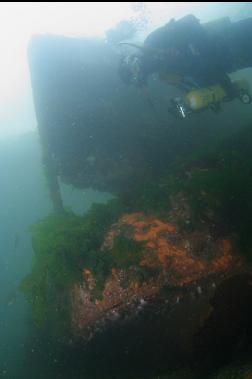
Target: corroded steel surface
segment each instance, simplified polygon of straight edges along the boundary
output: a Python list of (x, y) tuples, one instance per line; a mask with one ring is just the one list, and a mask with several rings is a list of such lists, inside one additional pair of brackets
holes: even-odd
[[(142, 213), (124, 214), (111, 228), (105, 239), (101, 250), (106, 249), (107, 253), (112, 249), (115, 237), (122, 235), (137, 241), (145, 241), (145, 249), (139, 266), (149, 268), (159, 268), (158, 275), (154, 275), (143, 282), (131, 278), (130, 274), (134, 267), (127, 270), (121, 269), (113, 269), (107, 279), (101, 300), (92, 298), (92, 291), (96, 285), (95, 277), (90, 270), (83, 270), (83, 284), (75, 286), (72, 292), (72, 324), (76, 334), (86, 334), (90, 339), (95, 332), (97, 324), (97, 331), (108, 321), (113, 322), (123, 317), (128, 320), (135, 316), (148, 303), (156, 300), (164, 287), (168, 288), (164, 302), (177, 304), (188, 290), (200, 295), (202, 291), (201, 284), (208, 281), (214, 290), (215, 286), (214, 280), (218, 282), (234, 270), (242, 266), (242, 261), (235, 253), (231, 240), (227, 238), (215, 238), (207, 231), (179, 233), (177, 225), (173, 222), (164, 222), (153, 216), (147, 216)], [(128, 284), (124, 285), (126, 279)]]

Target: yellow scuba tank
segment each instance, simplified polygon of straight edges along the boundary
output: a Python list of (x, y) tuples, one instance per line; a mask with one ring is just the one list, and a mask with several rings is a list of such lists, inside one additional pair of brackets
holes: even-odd
[(185, 95), (186, 104), (191, 110), (196, 111), (209, 106), (214, 103), (221, 102), (226, 97), (226, 93), (224, 89), (219, 85), (209, 87), (195, 90), (191, 91)]
[[(185, 96), (185, 101), (187, 106), (193, 111), (197, 111), (201, 109), (206, 108), (214, 104), (223, 102), (227, 96), (227, 93), (221, 85), (215, 85), (204, 88), (190, 91)], [(239, 90), (248, 92), (249, 88), (248, 82), (244, 80), (238, 80), (233, 82)]]
[[(222, 86), (217, 84), (213, 86), (208, 87), (194, 90), (192, 90), (186, 94), (182, 97), (178, 97), (171, 99), (171, 106), (168, 111), (176, 117), (183, 118), (187, 118), (191, 114), (205, 109), (210, 108), (217, 111), (220, 109), (220, 104), (225, 101), (229, 101), (227, 94), (225, 90)], [(252, 98), (249, 92), (249, 83), (245, 80), (237, 80), (233, 82), (237, 89), (237, 96), (243, 104), (249, 104), (252, 102)]]

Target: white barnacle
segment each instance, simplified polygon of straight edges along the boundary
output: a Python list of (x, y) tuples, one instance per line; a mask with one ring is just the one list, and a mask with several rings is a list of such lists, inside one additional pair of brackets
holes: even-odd
[(140, 300), (140, 304), (141, 306), (145, 306), (147, 303), (147, 301), (142, 298)]
[(202, 290), (201, 286), (198, 286), (197, 288), (197, 292), (199, 295), (202, 294)]
[(115, 321), (119, 318), (120, 314), (115, 310), (112, 310), (110, 317), (109, 317), (111, 321)]
[(186, 239), (184, 246), (187, 250), (188, 249), (190, 248), (190, 242), (187, 240)]

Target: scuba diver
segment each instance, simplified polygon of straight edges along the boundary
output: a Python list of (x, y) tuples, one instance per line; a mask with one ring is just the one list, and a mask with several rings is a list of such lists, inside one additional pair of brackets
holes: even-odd
[[(251, 98), (247, 90), (247, 85), (231, 81), (229, 74), (240, 69), (252, 66), (252, 50), (249, 36), (252, 36), (252, 18), (232, 23), (228, 17), (202, 25), (194, 15), (188, 15), (176, 21), (174, 19), (150, 33), (145, 40), (143, 46), (138, 46), (134, 44), (125, 42), (121, 43), (137, 48), (137, 53), (125, 56), (121, 60), (119, 66), (119, 74), (124, 83), (133, 84), (142, 89), (148, 98), (147, 82), (150, 75), (157, 73), (160, 79), (168, 84), (175, 86), (191, 96), (187, 96), (185, 100), (178, 98), (172, 100), (170, 111), (184, 118), (189, 113), (209, 107), (216, 111), (220, 110), (220, 101), (230, 101), (237, 97), (244, 103), (251, 103)], [(198, 91), (204, 89), (202, 93)]]

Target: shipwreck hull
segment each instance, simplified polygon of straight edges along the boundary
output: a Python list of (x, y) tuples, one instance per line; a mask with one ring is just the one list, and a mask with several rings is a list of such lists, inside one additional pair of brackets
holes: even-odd
[[(51, 338), (62, 345), (62, 362), (70, 362), (74, 370), (78, 367), (81, 373), (90, 367), (99, 377), (107, 371), (109, 379), (121, 377), (130, 371), (148, 377), (152, 372), (166, 372), (184, 364), (204, 366), (227, 362), (252, 346), (252, 292), (251, 259), (252, 240), (251, 235), (252, 142), (251, 128), (243, 128), (236, 117), (218, 115), (219, 124), (211, 116), (182, 124), (171, 119), (167, 112), (168, 93), (153, 77), (149, 82), (155, 101), (151, 105), (133, 89), (125, 86), (120, 82), (117, 71), (119, 55), (114, 47), (99, 39), (80, 39), (51, 36), (36, 36), (31, 41), (29, 55), (34, 100), (50, 192), (56, 212), (33, 226), (34, 265), (31, 272), (23, 281), (22, 288), (32, 306), (35, 323)], [(108, 191), (116, 197), (102, 206), (93, 206), (86, 215), (80, 216), (65, 210), (61, 200), (58, 179), (76, 188)], [(218, 142), (220, 131), (225, 138)], [(237, 134), (231, 135), (231, 130), (238, 130)]]
[[(251, 317), (252, 301), (251, 274), (243, 273), (231, 275), (225, 279), (215, 282), (216, 288), (211, 280), (197, 283), (198, 287), (193, 287), (185, 289), (175, 289), (170, 297), (157, 296), (156, 298), (148, 299), (144, 305), (141, 301), (122, 309), (118, 307), (105, 313), (95, 322), (78, 331), (74, 338), (74, 351), (78, 350), (79, 354), (90, 364), (90, 368), (99, 372), (109, 371), (114, 372), (137, 370), (142, 373), (146, 372), (168, 370), (185, 365), (204, 367), (229, 362), (230, 356), (246, 351), (247, 346), (251, 343), (252, 332)], [(197, 292), (200, 285), (202, 293)]]
[[(72, 333), (75, 345), (80, 347), (91, 358), (93, 353), (104, 365), (104, 369), (110, 366), (127, 369), (129, 363), (140, 370), (160, 368), (165, 370), (180, 364), (190, 364), (197, 362), (211, 361), (211, 357), (216, 357), (216, 351), (222, 351), (220, 360), (238, 349), (241, 343), (244, 343), (244, 334), (248, 333), (245, 338), (248, 342), (250, 337), (252, 298), (252, 283), (248, 268), (228, 239), (213, 239), (205, 232), (201, 234), (187, 233), (183, 235), (177, 231), (175, 224), (165, 223), (153, 217), (145, 217), (141, 214), (123, 215), (107, 234), (103, 246), (112, 248), (115, 236), (129, 230), (124, 226), (131, 224), (131, 238), (145, 241), (150, 250), (140, 263), (140, 267), (159, 267), (159, 272), (150, 278), (142, 280), (134, 276), (136, 267), (131, 267), (127, 270), (113, 269), (106, 282), (101, 299), (95, 299), (92, 294), (95, 288), (95, 279), (90, 270), (83, 270), (83, 284), (76, 285), (72, 292)], [(201, 241), (202, 248), (207, 252), (203, 259), (194, 247)], [(233, 323), (237, 322), (235, 329)], [(230, 339), (234, 342), (229, 344)]]

